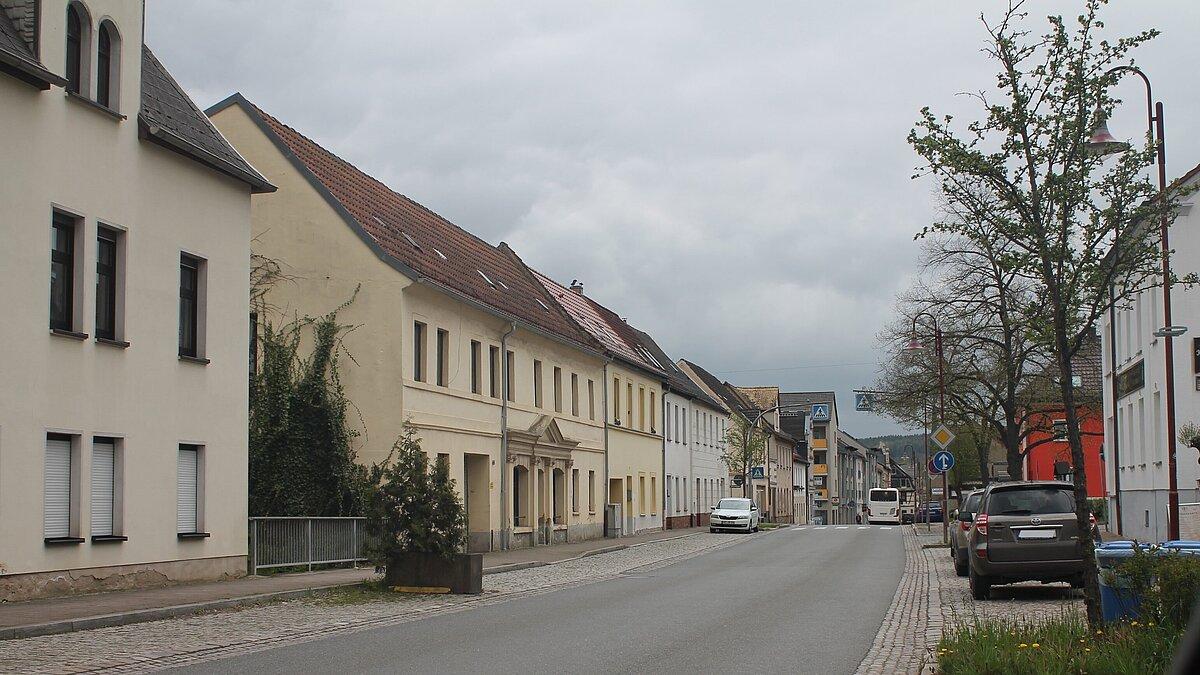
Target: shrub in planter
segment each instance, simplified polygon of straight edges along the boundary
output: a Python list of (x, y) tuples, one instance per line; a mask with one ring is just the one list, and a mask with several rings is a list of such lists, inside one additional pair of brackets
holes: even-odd
[(1131, 557), (1112, 570), (1104, 570), (1105, 582), (1111, 586), (1117, 586), (1126, 601), (1135, 606), (1140, 620), (1183, 630), (1187, 626), (1196, 602), (1200, 595), (1200, 556), (1185, 554), (1153, 546), (1146, 550), (1136, 547)]
[(1097, 520), (1101, 522), (1108, 522), (1108, 517), (1107, 500), (1100, 498), (1089, 498), (1088, 501), (1090, 510)]
[(439, 461), (432, 469), (413, 428), (407, 422), (400, 437), (385, 460), (371, 469), (367, 500), (367, 555), (377, 567), (384, 567), (386, 586), (427, 587), (445, 587), (456, 593), (482, 593), (482, 554), (463, 554), (466, 538), (465, 510), (455, 491), (447, 463)]

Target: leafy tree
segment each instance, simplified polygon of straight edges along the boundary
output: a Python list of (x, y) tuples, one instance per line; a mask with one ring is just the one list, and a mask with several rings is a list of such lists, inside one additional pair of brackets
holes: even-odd
[(743, 493), (745, 497), (752, 498), (751, 489), (750, 470), (752, 466), (765, 465), (767, 436), (762, 430), (751, 428), (751, 422), (742, 415), (734, 414), (731, 418), (731, 424), (727, 427), (724, 438), (724, 444), (720, 457), (730, 473), (738, 474), (743, 477)]
[(403, 553), (427, 553), (448, 557), (463, 550), (466, 539), (465, 511), (454, 490), (454, 482), (450, 477), (447, 463), (440, 460), (432, 470), (414, 427), (406, 422), (388, 457), (370, 470), (369, 482), (371, 487), (367, 493), (366, 549), (368, 557), (377, 565), (386, 566), (395, 555)]
[[(349, 403), (339, 379), (339, 355), (342, 337), (350, 328), (337, 322), (337, 314), (345, 305), (322, 317), (297, 319), (276, 326), (259, 302), (259, 312), (257, 370), (251, 374), (249, 400), (249, 513), (255, 516), (348, 516), (362, 513), (362, 492), (367, 470), (356, 462), (354, 443), (359, 433), (348, 425), (347, 414)], [(307, 357), (300, 356), (301, 345), (311, 339), (312, 349)]]
[[(1085, 151), (1090, 131), (1112, 111), (1115, 101), (1107, 92), (1118, 76), (1109, 69), (1126, 62), (1132, 50), (1157, 35), (1155, 30), (1112, 41), (1100, 39), (1102, 0), (1088, 0), (1072, 29), (1059, 16), (1049, 16), (1049, 31), (1037, 39), (1021, 26), (1026, 17), (1021, 2), (1013, 2), (997, 23), (983, 19), (988, 36), (984, 51), (998, 66), (995, 90), (974, 94), (983, 107), (983, 118), (961, 128), (949, 117), (938, 117), (926, 107), (908, 139), (924, 163), (916, 174), (934, 177), (943, 199), (971, 213), (984, 228), (967, 227), (956, 218), (929, 225), (919, 236), (942, 234), (970, 238), (986, 237), (1005, 244), (1004, 267), (1032, 285), (1037, 302), (1024, 310), (1031, 336), (1046, 346), (1056, 369), (1074, 467), (1085, 466), (1073, 382), (1072, 357), (1096, 331), (1096, 324), (1110, 306), (1159, 283), (1160, 245), (1156, 228), (1146, 225), (1174, 212), (1175, 203), (1166, 194), (1158, 198), (1146, 170), (1154, 158), (1153, 146), (1124, 154), (1110, 163)], [(1101, 618), (1092, 539), (1081, 537), (1088, 622), (1097, 626)], [(1074, 475), (1078, 527), (1089, 531), (1086, 472), (1077, 470)]]

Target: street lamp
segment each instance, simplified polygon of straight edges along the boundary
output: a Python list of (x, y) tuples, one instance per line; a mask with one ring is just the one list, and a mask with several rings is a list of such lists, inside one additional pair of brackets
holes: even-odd
[[(912, 318), (911, 336), (904, 349), (911, 352), (924, 350), (917, 333), (917, 321), (925, 316), (932, 322), (934, 330), (935, 348), (938, 364), (939, 415), (938, 420), (940, 424), (945, 424), (945, 394), (943, 337), (936, 316), (926, 312), (920, 312)], [(948, 478), (946, 472), (943, 472), (942, 518), (943, 522), (943, 542), (948, 541)], [(928, 463), (928, 450), (926, 450), (926, 460)], [(929, 509), (927, 503), (926, 508), (927, 514)]]
[[(1168, 237), (1168, 218), (1163, 208), (1159, 220), (1162, 258), (1164, 327), (1154, 332), (1155, 336), (1164, 338), (1167, 441), (1168, 447), (1168, 539), (1179, 539), (1179, 502), (1176, 455), (1175, 397), (1174, 378), (1173, 339), (1187, 328), (1173, 325), (1171, 307), (1170, 251)], [(1154, 144), (1156, 153), (1160, 206), (1165, 203), (1167, 186), (1166, 177), (1163, 103), (1153, 101), (1151, 82), (1147, 75), (1135, 66), (1123, 65), (1109, 69), (1104, 76), (1127, 72), (1136, 73), (1144, 83), (1146, 91), (1149, 136)], [(1129, 144), (1119, 142), (1109, 133), (1105, 119), (1101, 117), (1086, 146), (1088, 151), (1095, 155), (1104, 155), (1123, 152), (1129, 148)]]

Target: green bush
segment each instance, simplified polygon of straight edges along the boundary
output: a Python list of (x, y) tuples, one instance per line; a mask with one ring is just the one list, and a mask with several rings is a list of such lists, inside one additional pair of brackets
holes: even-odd
[(1112, 570), (1104, 570), (1106, 584), (1123, 586), (1119, 591), (1140, 599), (1139, 616), (1144, 622), (1153, 622), (1174, 627), (1182, 630), (1187, 626), (1196, 602), (1200, 595), (1200, 557), (1176, 552), (1165, 553), (1155, 545), (1147, 551), (1136, 547), (1132, 557)]
[(1108, 504), (1106, 499), (1100, 498), (1089, 498), (1088, 501), (1091, 512), (1099, 522), (1108, 522)]
[(386, 460), (371, 468), (366, 501), (366, 549), (368, 558), (378, 566), (386, 566), (394, 555), (402, 553), (433, 553), (447, 558), (463, 550), (466, 540), (466, 521), (464, 508), (455, 491), (446, 461), (438, 461), (431, 472), (429, 462), (414, 428), (406, 421), (402, 433)]
[(1138, 675), (1167, 672), (1183, 631), (1172, 626), (1134, 621), (1113, 624), (1102, 630), (1090, 631), (1082, 615), (1064, 614), (1061, 618), (1039, 622), (1016, 619), (979, 620), (947, 630), (939, 643), (936, 655), (938, 672), (946, 674), (1052, 674), (1105, 673)]

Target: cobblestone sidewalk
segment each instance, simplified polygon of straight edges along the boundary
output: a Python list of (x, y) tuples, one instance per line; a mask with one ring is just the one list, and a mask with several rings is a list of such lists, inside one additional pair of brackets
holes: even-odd
[(751, 538), (702, 533), (678, 539), (651, 542), (614, 552), (539, 567), (485, 576), (483, 596), (404, 596), (346, 604), (315, 597), (173, 619), (57, 635), (0, 642), (0, 673), (147, 672), (323, 638), (334, 634), (399, 624), (446, 612), (463, 611), (480, 606), (600, 581), (651, 566), (660, 566), (746, 541)]
[(929, 535), (919, 534), (909, 526), (905, 531), (905, 569), (894, 598), (871, 648), (857, 670), (858, 675), (878, 675), (898, 673), (933, 673), (936, 664), (933, 654), (944, 629), (981, 619), (1012, 617), (1028, 619), (1057, 618), (1066, 613), (1083, 613), (1082, 595), (1064, 584), (1044, 585), (1036, 583), (994, 587), (990, 600), (981, 602), (972, 598), (966, 578), (956, 576), (947, 548), (923, 548), (924, 544), (942, 541), (940, 532)]

